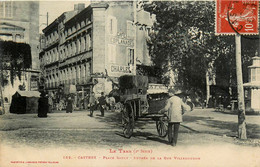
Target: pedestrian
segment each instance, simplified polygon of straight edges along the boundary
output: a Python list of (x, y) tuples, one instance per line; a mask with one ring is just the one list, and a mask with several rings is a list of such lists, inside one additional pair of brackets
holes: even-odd
[(95, 108), (96, 102), (95, 94), (96, 93), (92, 92), (90, 94), (89, 100), (90, 114), (91, 118), (93, 115), (93, 113)]
[(106, 99), (106, 103), (108, 107), (111, 111), (115, 111), (115, 106), (116, 102), (115, 104), (115, 98), (113, 97), (108, 97), (107, 95)]
[(72, 113), (73, 109), (73, 102), (72, 95), (69, 95), (68, 99), (67, 100), (66, 113)]
[(186, 99), (186, 104), (190, 106), (191, 110), (191, 112), (194, 108), (194, 104), (193, 104), (191, 99), (188, 95)]
[(48, 109), (49, 111), (48, 98), (46, 97), (46, 93), (43, 91), (42, 93), (41, 91), (40, 97), (38, 101), (38, 117), (47, 117)]
[(179, 90), (174, 92), (173, 88), (169, 90), (169, 94), (170, 98), (167, 101), (166, 106), (159, 112), (162, 113), (167, 112), (168, 118), (168, 138), (169, 142), (172, 146), (176, 146), (177, 142), (179, 127), (181, 122), (183, 121), (182, 116), (183, 115), (185, 111), (189, 111), (190, 110), (190, 106), (189, 106), (183, 102), (182, 98), (185, 96), (183, 92)]
[(49, 113), (52, 113), (53, 107), (53, 100), (51, 96), (49, 94), (48, 98), (48, 102), (49, 110), (48, 109)]
[(99, 105), (102, 118), (103, 116), (104, 118), (104, 113), (106, 106), (106, 98), (103, 91), (102, 93), (101, 91), (101, 96), (98, 101), (99, 101)]
[(84, 104), (84, 109), (88, 109), (89, 98), (89, 94), (88, 94), (84, 97), (84, 101), (83, 104), (84, 102), (83, 106)]

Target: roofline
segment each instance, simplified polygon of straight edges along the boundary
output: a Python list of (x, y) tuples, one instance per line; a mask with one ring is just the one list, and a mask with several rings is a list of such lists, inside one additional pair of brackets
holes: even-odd
[(65, 24), (68, 24), (77, 17), (79, 17), (79, 16), (84, 14), (85, 13), (89, 12), (90, 11), (94, 8), (106, 8), (107, 9), (109, 5), (107, 3), (103, 3), (99, 4), (101, 3), (97, 3), (95, 4), (91, 4), (89, 5), (84, 9), (77, 14), (75, 15), (66, 22)]
[(67, 12), (65, 12), (63, 13), (50, 24), (41, 31), (44, 33), (44, 34), (54, 26), (60, 22), (58, 21), (65, 18), (65, 13)]

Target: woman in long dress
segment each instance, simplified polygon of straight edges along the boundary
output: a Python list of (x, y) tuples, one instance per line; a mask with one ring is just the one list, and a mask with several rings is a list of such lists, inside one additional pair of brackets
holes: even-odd
[(67, 100), (66, 113), (72, 113), (73, 109), (73, 100), (71, 96), (72, 95), (70, 95)]

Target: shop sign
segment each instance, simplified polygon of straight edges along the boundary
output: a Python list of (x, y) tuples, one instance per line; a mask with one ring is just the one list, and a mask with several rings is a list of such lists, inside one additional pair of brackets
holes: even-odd
[(118, 32), (117, 36), (113, 36), (109, 38), (109, 40), (111, 44), (122, 45), (130, 47), (133, 47), (134, 45), (134, 40), (132, 39), (128, 39), (125, 33), (119, 32)]
[(131, 73), (130, 67), (128, 66), (113, 65), (111, 65), (111, 72), (114, 73)]

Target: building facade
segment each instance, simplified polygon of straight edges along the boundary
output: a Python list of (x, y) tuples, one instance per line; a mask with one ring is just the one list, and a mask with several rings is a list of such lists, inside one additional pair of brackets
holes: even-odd
[[(45, 41), (45, 46), (40, 54), (40, 61), (43, 68), (46, 82), (45, 88), (51, 92), (55, 93), (60, 85), (76, 85), (77, 91), (81, 93), (81, 97), (93, 90), (98, 96), (102, 91), (107, 94), (111, 91), (113, 86), (112, 81), (117, 82), (118, 77), (125, 74), (132, 75), (136, 74), (136, 64), (151, 65), (146, 42), (148, 34), (156, 17), (143, 10), (136, 7), (136, 2), (127, 2), (119, 1), (117, 2), (106, 2), (92, 3), (86, 8), (79, 4), (74, 6), (74, 11), (64, 13), (47, 27), (43, 30)], [(72, 16), (67, 14), (72, 12)]]
[(244, 84), (245, 92), (245, 106), (247, 111), (251, 111), (252, 110), (258, 112), (260, 112), (260, 57), (253, 57), (253, 61), (252, 65), (248, 67), (249, 69), (249, 82)]
[(29, 44), (31, 46), (32, 60), (32, 69), (39, 69), (39, 55), (37, 47), (39, 42), (39, 6), (39, 2), (35, 1), (1, 1), (0, 4), (0, 38), (1, 40), (18, 42), (25, 43)]
[(38, 90), (37, 80), (39, 72), (39, 53), (37, 48), (39, 41), (39, 1), (0, 1), (0, 40), (7, 41), (11, 41), (19, 43), (24, 43), (29, 44), (31, 48), (32, 62), (31, 69), (22, 71), (21, 80), (15, 78), (14, 84), (9, 83), (4, 89), (3, 93), (5, 97), (11, 101), (11, 96), (18, 90), (20, 85), (24, 86), (26, 90)]

